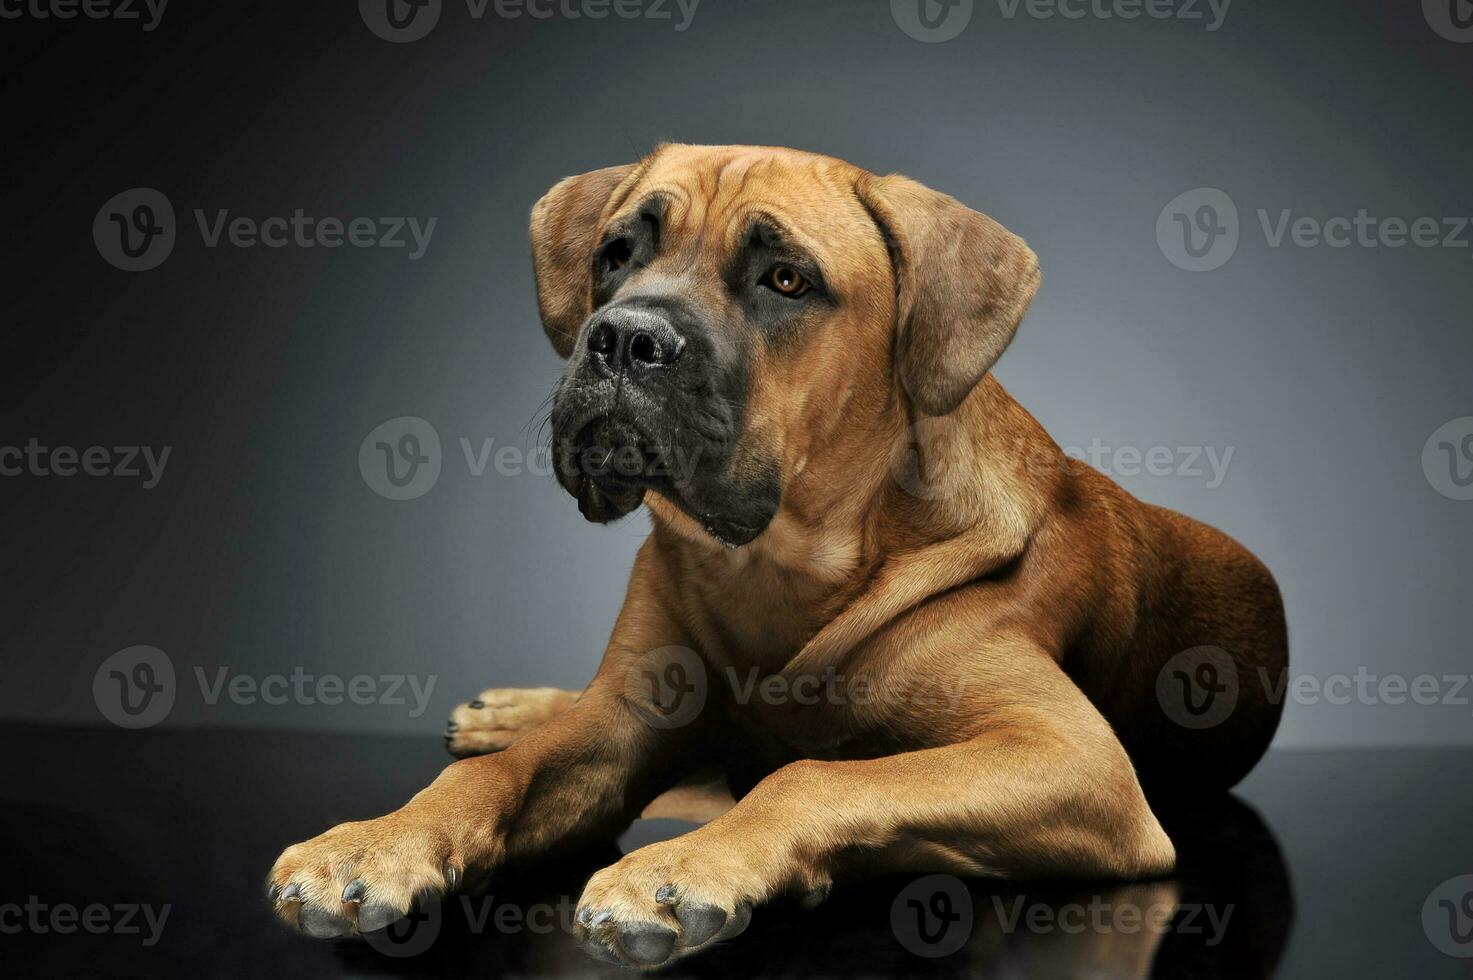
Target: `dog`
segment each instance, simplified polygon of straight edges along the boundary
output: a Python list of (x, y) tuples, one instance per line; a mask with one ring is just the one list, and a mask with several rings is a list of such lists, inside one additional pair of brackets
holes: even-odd
[[(1269, 570), (1229, 536), (1174, 512), (1139, 502), (1098, 472), (1066, 456), (991, 374), (1040, 286), (1038, 259), (1023, 240), (983, 214), (903, 176), (879, 176), (831, 157), (777, 148), (663, 145), (642, 161), (561, 180), (532, 208), (531, 248), (544, 331), (566, 363), (550, 412), (556, 476), (588, 520), (604, 524), (646, 507), (652, 523), (597, 673), (583, 692), (493, 690), (456, 709), (447, 738), (458, 761), (394, 814), (339, 826), (284, 851), (269, 875), (269, 901), (287, 923), (318, 938), (373, 931), (404, 915), (415, 899), (472, 887), (488, 870), (615, 836), (640, 814), (679, 814), (705, 823), (685, 835), (636, 850), (589, 879), (576, 913), (576, 937), (596, 958), (653, 969), (741, 933), (757, 906), (788, 894), (812, 905), (845, 877), (897, 872), (1021, 878), (1152, 878), (1172, 873), (1176, 853), (1150, 802), (1164, 794), (1216, 794), (1239, 782), (1269, 746), (1282, 708), (1260, 682), (1287, 669), (1284, 605)], [(1198, 724), (1163, 696), (1207, 670), (1233, 679), (1229, 710)]]

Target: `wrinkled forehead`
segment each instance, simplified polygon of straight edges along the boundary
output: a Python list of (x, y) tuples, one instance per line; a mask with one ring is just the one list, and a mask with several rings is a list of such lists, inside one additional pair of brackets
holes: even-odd
[(650, 212), (660, 216), (662, 251), (698, 249), (715, 257), (728, 256), (741, 249), (758, 223), (779, 233), (785, 242), (814, 256), (831, 280), (845, 282), (872, 275), (878, 262), (888, 268), (888, 255), (881, 232), (856, 194), (856, 184), (864, 172), (842, 161), (812, 154), (770, 148), (665, 147), (645, 162), (639, 176), (610, 212), (607, 224), (612, 227)]

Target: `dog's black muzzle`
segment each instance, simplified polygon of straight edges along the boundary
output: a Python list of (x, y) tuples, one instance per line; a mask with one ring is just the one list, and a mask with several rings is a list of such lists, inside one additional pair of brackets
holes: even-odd
[(746, 361), (729, 347), (720, 350), (688, 305), (678, 300), (646, 299), (617, 302), (596, 312), (584, 326), (555, 397), (552, 415), (555, 473), (560, 484), (578, 500), (581, 513), (592, 522), (607, 523), (633, 512), (651, 489), (673, 501), (728, 547), (747, 543), (763, 530), (777, 507), (771, 492), (754, 497), (736, 487), (729, 474), (741, 428), (746, 395)]

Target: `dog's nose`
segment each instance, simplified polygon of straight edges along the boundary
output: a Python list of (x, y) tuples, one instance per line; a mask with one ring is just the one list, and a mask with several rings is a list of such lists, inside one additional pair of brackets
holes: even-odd
[(590, 328), (587, 341), (589, 356), (598, 364), (616, 372), (670, 366), (679, 359), (685, 348), (685, 340), (661, 313), (635, 307), (616, 307), (602, 312)]

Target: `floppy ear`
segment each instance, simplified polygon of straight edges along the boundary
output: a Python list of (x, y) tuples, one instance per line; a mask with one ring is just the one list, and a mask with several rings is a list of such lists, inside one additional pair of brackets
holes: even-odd
[(897, 278), (898, 302), (896, 351), (900, 381), (913, 404), (926, 415), (943, 416), (958, 408), (1008, 346), (1041, 281), (1037, 257), (1024, 241), (987, 216), (905, 177), (864, 177), (858, 186), (859, 196), (888, 238)]
[(592, 283), (593, 237), (601, 216), (615, 192), (636, 169), (634, 164), (600, 170), (560, 181), (535, 204), (531, 217), (530, 235), (539, 309), (546, 334), (561, 357), (569, 357), (581, 324), (592, 313)]

